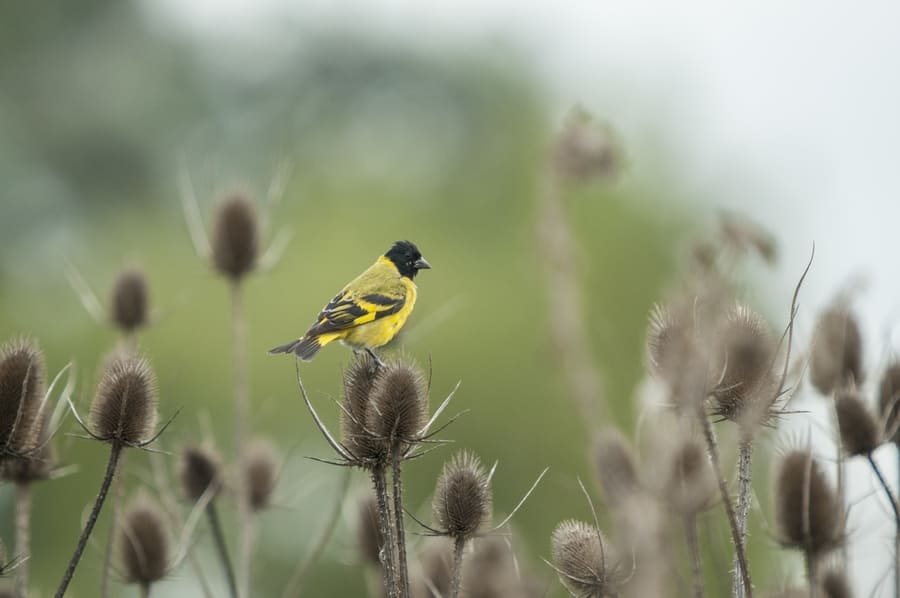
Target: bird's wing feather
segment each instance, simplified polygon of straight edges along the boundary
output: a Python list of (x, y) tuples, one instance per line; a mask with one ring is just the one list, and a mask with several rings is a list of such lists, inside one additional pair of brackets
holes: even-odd
[(317, 335), (349, 329), (381, 318), (398, 312), (405, 304), (405, 295), (389, 295), (377, 293), (360, 294), (346, 288), (334, 298), (320, 313), (315, 324), (307, 334)]

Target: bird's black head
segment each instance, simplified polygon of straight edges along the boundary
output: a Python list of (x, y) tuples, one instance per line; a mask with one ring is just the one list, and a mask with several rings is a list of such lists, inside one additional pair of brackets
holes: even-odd
[(408, 241), (398, 241), (385, 253), (385, 257), (391, 261), (397, 268), (401, 275), (413, 279), (419, 270), (431, 268), (430, 264), (424, 259), (416, 246), (412, 243)]

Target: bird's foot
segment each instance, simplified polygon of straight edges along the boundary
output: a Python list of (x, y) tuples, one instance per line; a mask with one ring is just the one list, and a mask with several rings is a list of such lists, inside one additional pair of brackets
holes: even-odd
[(374, 362), (375, 370), (385, 367), (385, 363), (370, 349), (366, 348), (365, 350), (367, 354), (371, 357)]

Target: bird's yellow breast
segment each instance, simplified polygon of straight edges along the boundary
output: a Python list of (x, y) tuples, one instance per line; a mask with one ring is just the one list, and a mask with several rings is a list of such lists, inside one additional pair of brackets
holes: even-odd
[(389, 343), (404, 325), (413, 309), (417, 298), (417, 290), (414, 282), (406, 278), (401, 278), (405, 288), (405, 302), (402, 308), (395, 313), (352, 328), (346, 331), (346, 336), (341, 337), (344, 343), (355, 347), (366, 348), (376, 348)]

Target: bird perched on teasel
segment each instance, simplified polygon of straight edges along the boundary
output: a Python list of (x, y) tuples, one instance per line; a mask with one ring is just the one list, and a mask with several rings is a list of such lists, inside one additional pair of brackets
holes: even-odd
[(310, 361), (322, 347), (335, 340), (339, 340), (357, 351), (366, 351), (376, 362), (381, 363), (372, 350), (388, 343), (400, 331), (413, 309), (417, 296), (417, 288), (413, 280), (419, 270), (432, 268), (414, 244), (408, 241), (398, 241), (370, 267), (343, 288), (321, 311), (312, 325), (301, 338), (270, 350), (270, 354), (293, 353), (305, 361)]

